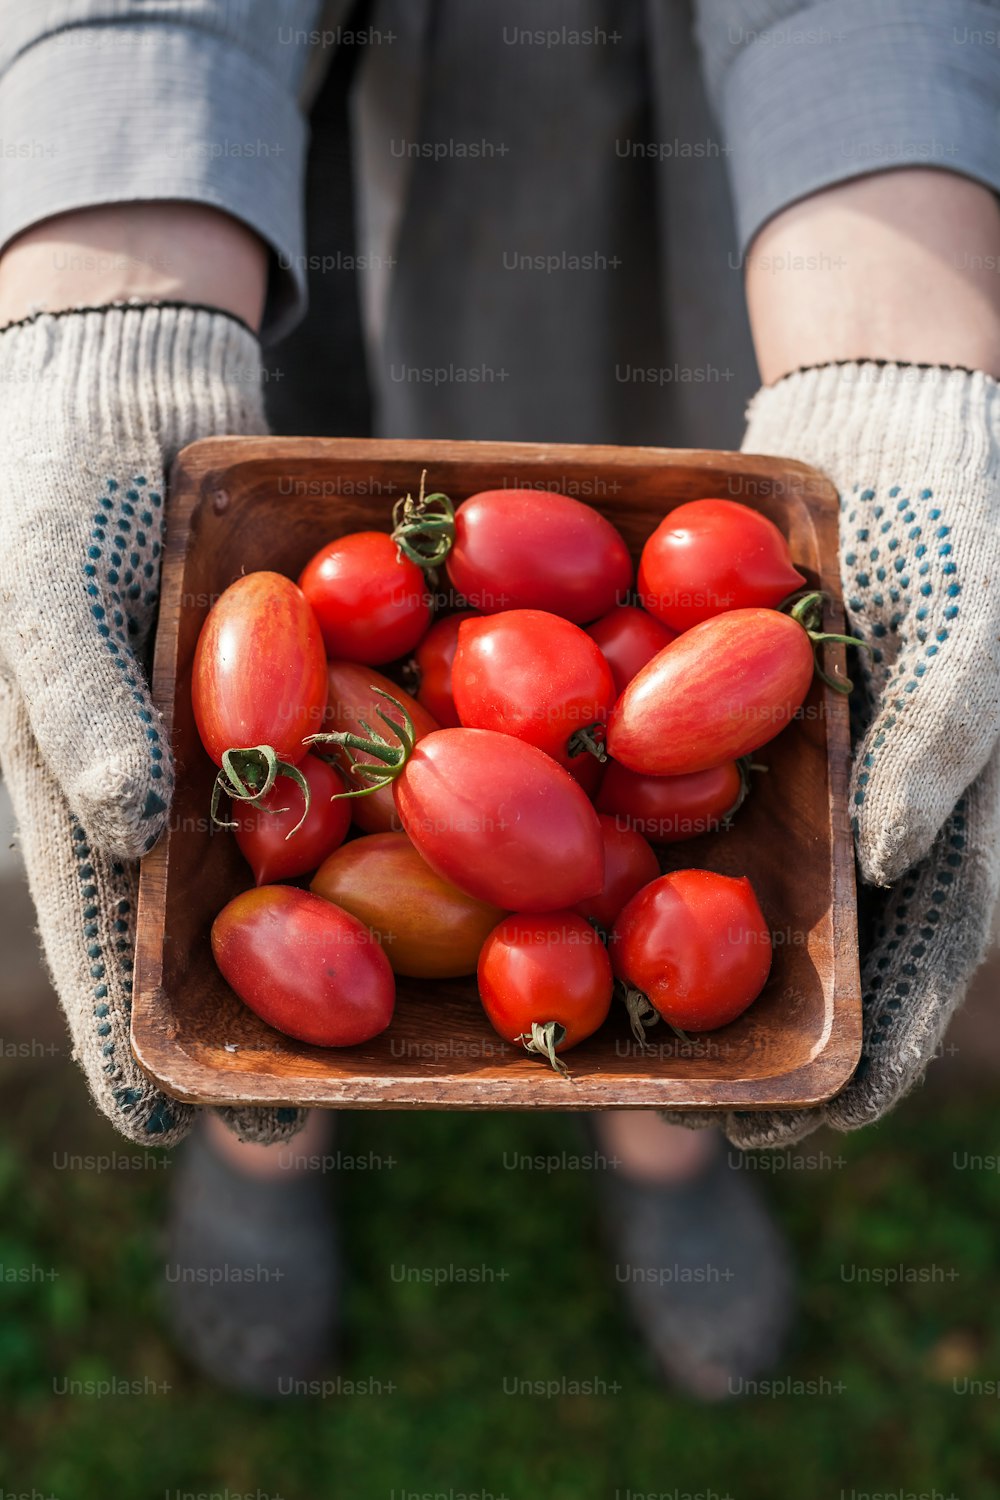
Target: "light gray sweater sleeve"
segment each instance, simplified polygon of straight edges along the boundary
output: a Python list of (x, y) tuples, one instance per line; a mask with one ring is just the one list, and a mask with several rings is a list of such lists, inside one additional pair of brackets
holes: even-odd
[(46, 0), (0, 0), (0, 248), (31, 224), (70, 210), (114, 202), (175, 199), (212, 205), (245, 222), (272, 248), (272, 268), (264, 328), (271, 335), (285, 331), (304, 308), (303, 183), (307, 132), (298, 97), (312, 46), (324, 44), (316, 29), (322, 0)]
[(866, 173), (904, 165), (934, 166), (967, 176), (1000, 190), (1000, 153), (997, 133), (1000, 116), (1000, 0), (695, 0), (696, 28), (706, 81), (725, 139), (740, 240), (744, 250), (767, 219), (807, 194)]

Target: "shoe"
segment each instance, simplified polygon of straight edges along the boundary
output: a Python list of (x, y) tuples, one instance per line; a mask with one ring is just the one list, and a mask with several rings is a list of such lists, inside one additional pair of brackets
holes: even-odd
[(755, 1377), (775, 1366), (792, 1322), (794, 1282), (788, 1249), (754, 1184), (720, 1146), (706, 1166), (688, 1181), (662, 1184), (629, 1177), (612, 1167), (600, 1174), (605, 1235), (615, 1260), (615, 1274), (642, 1338), (663, 1377), (700, 1400), (716, 1401), (755, 1390)]
[(168, 1317), (176, 1343), (196, 1366), (220, 1385), (248, 1394), (272, 1398), (306, 1393), (332, 1359), (340, 1274), (337, 1239), (326, 1184), (321, 1173), (297, 1173), (273, 1180), (252, 1177), (239, 1171), (215, 1152), (204, 1131), (196, 1127), (177, 1152), (167, 1233), (168, 1256), (165, 1271)]

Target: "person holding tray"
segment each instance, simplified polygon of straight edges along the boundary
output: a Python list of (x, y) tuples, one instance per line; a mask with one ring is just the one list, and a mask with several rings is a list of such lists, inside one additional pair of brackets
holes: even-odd
[[(195, 1268), (269, 1263), (284, 1269), (272, 1282), (179, 1280), (172, 1289), (174, 1322), (193, 1357), (221, 1381), (271, 1396), (328, 1357), (338, 1298), (334, 1230), (322, 1178), (308, 1164), (324, 1151), (331, 1119), (294, 1110), (229, 1109), (204, 1117), (158, 1093), (128, 1050), (137, 861), (164, 830), (174, 774), (144, 674), (156, 606), (166, 473), (176, 452), (193, 439), (277, 428), (321, 434), (365, 425), (367, 385), (376, 435), (712, 446), (791, 456), (823, 469), (841, 492), (841, 573), (850, 628), (872, 648), (862, 661), (856, 749), (849, 797), (861, 881), (868, 893), (863, 960), (864, 1055), (841, 1096), (817, 1110), (686, 1118), (683, 1125), (719, 1125), (735, 1148), (784, 1146), (823, 1124), (850, 1130), (879, 1118), (921, 1077), (982, 955), (998, 887), (998, 475), (1000, 475), (1000, 56), (980, 26), (1000, 4), (955, 0), (578, 0), (541, 31), (532, 5), (383, 0), (360, 10), (319, 0), (0, 0), (0, 761), (15, 813), (48, 963), (96, 1103), (126, 1137), (172, 1147), (191, 1132), (178, 1170), (171, 1234), (173, 1263)], [(776, 1360), (791, 1313), (788, 1254), (734, 1151), (716, 1130), (687, 1130), (652, 1113), (613, 1112), (593, 1120), (603, 1159), (618, 1163), (598, 1175), (618, 1267), (674, 1266), (688, 1275), (622, 1278), (638, 1323), (664, 1374), (708, 1400)], [(343, 186), (348, 141), (353, 164), (353, 205)], [(130, 652), (116, 646), (112, 626), (127, 629)]]

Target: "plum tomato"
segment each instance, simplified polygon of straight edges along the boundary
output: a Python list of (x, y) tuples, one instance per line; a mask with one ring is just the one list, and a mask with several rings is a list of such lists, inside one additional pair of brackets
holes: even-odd
[(379, 937), (395, 974), (408, 977), (442, 979), (474, 974), (484, 940), (505, 914), (503, 910), (472, 898), (434, 873), (404, 833), (385, 833), (357, 839), (332, 852), (315, 874), (310, 889), (355, 916)]
[(792, 721), (808, 692), (814, 671), (813, 642), (808, 631), (793, 617), (768, 608), (729, 610), (687, 630), (648, 663), (622, 693), (609, 719), (606, 741), (609, 754), (629, 769), (649, 775), (674, 776), (708, 770), (737, 759), (769, 741)]
[(614, 981), (611, 963), (601, 937), (584, 918), (571, 911), (555, 911), (539, 917), (518, 913), (505, 918), (486, 939), (478, 963), (478, 985), (483, 1007), (493, 1027), (504, 1040), (546, 1057), (554, 1068), (565, 1075), (567, 1071), (555, 1055), (575, 1046), (594, 1033), (608, 1016)]
[(634, 829), (652, 843), (672, 843), (720, 831), (742, 800), (745, 788), (739, 764), (731, 760), (707, 771), (671, 776), (650, 776), (630, 771), (616, 761), (609, 761), (595, 802), (599, 813), (612, 816), (617, 827)]
[(541, 609), (581, 624), (597, 619), (626, 598), (634, 577), (633, 565), (624, 540), (613, 525), (595, 509), (568, 496), (546, 491), (513, 488), (478, 492), (456, 508), (454, 541), (446, 565), (450, 581), (471, 608), (489, 613), (510, 609)]
[(599, 817), (604, 845), (604, 883), (600, 894), (576, 904), (574, 910), (606, 932), (610, 931), (622, 909), (637, 892), (660, 874), (660, 868), (656, 855), (644, 836), (626, 824), (619, 824), (616, 819), (605, 815)]
[(494, 731), (460, 728), (435, 731), (419, 742), (393, 785), (396, 807), (408, 836), (429, 865), (442, 877), (470, 895), (508, 911), (542, 912), (566, 908), (600, 891), (603, 879), (603, 844), (599, 819), (585, 793), (572, 776), (536, 746)]
[(192, 699), (196, 723), (203, 745), (215, 764), (221, 767), (223, 756), (229, 749), (271, 746), (279, 760), (295, 766), (308, 753), (304, 738), (322, 727), (327, 696), (326, 661), (320, 629), (306, 598), (293, 581), (275, 572), (257, 571), (237, 579), (221, 595), (207, 615), (196, 643), (192, 674)]
[(223, 908), (212, 925), (211, 942), (216, 964), (239, 998), (268, 1024), (298, 1040), (318, 1046), (349, 1046), (368, 1041), (388, 1027), (395, 1004), (395, 980), (389, 963), (377, 939), (358, 919), (318, 896), (291, 886), (262, 886), (238, 895)]
[[(364, 724), (388, 733), (379, 714), (380, 710), (401, 726), (404, 722), (402, 713), (379, 694), (388, 692), (410, 714), (416, 741), (440, 727), (422, 705), (388, 678), (371, 668), (351, 662), (335, 660), (329, 663), (326, 730), (365, 734)], [(402, 826), (396, 812), (391, 787), (384, 787), (363, 797), (351, 799), (344, 804), (351, 809), (354, 822), (364, 833), (377, 833), (399, 830)], [(361, 753), (358, 758), (365, 763), (377, 764), (373, 757)]]
[(616, 698), (612, 673), (597, 644), (580, 627), (563, 618), (541, 610), (515, 609), (461, 623), (452, 676), (453, 697), (463, 726), (498, 731), (539, 747), (570, 771), (591, 749), (598, 752), (605, 722)]
[(643, 606), (671, 629), (681, 632), (724, 611), (750, 607), (775, 607), (805, 584), (805, 579), (792, 563), (788, 542), (776, 525), (760, 512), (728, 499), (699, 499), (673, 508), (645, 543), (639, 564), (638, 591)]
[(415, 695), (418, 703), (436, 720), (439, 727), (460, 727), (460, 721), (452, 694), (452, 668), (458, 641), (459, 627), (464, 620), (474, 618), (474, 611), (458, 611), (435, 621), (417, 646), (414, 655), (414, 662), (419, 679), (419, 686)]
[(413, 561), (401, 556), (391, 536), (379, 531), (350, 533), (327, 544), (306, 564), (298, 583), (317, 616), (328, 655), (373, 665), (389, 662), (412, 651), (430, 625), (432, 610), (431, 596), (423, 570)]
[(302, 793), (286, 779), (279, 780), (257, 804), (234, 809), (235, 837), (240, 850), (252, 869), (258, 886), (300, 877), (314, 871), (346, 838), (351, 819), (351, 800), (333, 800), (348, 789), (336, 767), (315, 755), (306, 755), (297, 767), (307, 782), (310, 796), (308, 809), (303, 820)]
[(661, 876), (639, 891), (620, 913), (611, 935), (610, 950), (615, 973), (630, 993), (626, 997), (635, 1030), (649, 1021), (649, 1006), (674, 1028), (710, 1031), (734, 1021), (758, 996), (767, 980), (771, 962), (771, 936), (749, 879), (696, 869), (684, 869)]
[(614, 681), (616, 694), (620, 695), (623, 690), (647, 662), (676, 637), (676, 633), (644, 610), (631, 605), (620, 605), (587, 627), (586, 632), (596, 642), (609, 665)]

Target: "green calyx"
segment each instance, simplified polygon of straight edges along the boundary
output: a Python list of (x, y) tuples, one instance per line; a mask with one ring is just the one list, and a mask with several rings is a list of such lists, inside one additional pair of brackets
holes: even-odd
[(555, 1071), (568, 1082), (572, 1081), (568, 1068), (556, 1054), (556, 1049), (566, 1036), (565, 1028), (558, 1022), (550, 1021), (545, 1023), (532, 1022), (530, 1033), (520, 1033), (515, 1040), (521, 1043), (528, 1052), (545, 1056)]
[[(388, 738), (363, 719), (358, 721), (365, 735), (344, 731), (317, 734), (307, 737), (305, 743), (312, 745), (332, 745), (342, 752), (351, 775), (366, 782), (354, 791), (339, 793), (331, 801), (366, 796), (394, 782), (405, 767), (415, 745), (415, 731), (412, 719), (404, 705), (389, 693), (373, 684), (371, 689), (398, 710), (403, 717), (403, 724), (396, 723), (381, 707), (377, 710), (378, 716), (391, 732), (392, 738)], [(369, 756), (379, 764), (360, 760), (361, 755)]]
[(824, 632), (820, 629), (823, 605), (826, 597), (822, 591), (811, 591), (797, 597), (793, 595), (781, 605), (782, 610), (788, 605), (787, 613), (804, 628), (812, 643), (816, 671), (821, 680), (836, 691), (845, 694), (850, 693), (853, 687), (852, 680), (835, 678), (826, 673), (820, 662), (819, 649), (825, 642), (838, 642), (871, 651), (869, 644), (856, 636)]
[[(227, 749), (222, 756), (222, 766), (214, 783), (210, 808), (210, 818), (214, 826), (231, 829), (238, 826), (237, 822), (220, 819), (218, 812), (222, 796), (260, 808), (263, 798), (271, 791), (279, 777), (286, 777), (294, 782), (303, 795), (304, 803), (301, 817), (285, 838), (291, 838), (302, 826), (308, 813), (311, 799), (308, 784), (302, 772), (295, 766), (279, 759), (274, 748), (267, 744), (253, 747)], [(289, 810), (285, 808), (261, 808), (273, 816)]]
[(646, 1030), (657, 1024), (661, 1018), (645, 994), (619, 980), (617, 987), (619, 997), (626, 1006), (633, 1036), (641, 1046), (646, 1047)]
[(410, 493), (395, 503), (392, 516), (393, 524), (392, 537), (400, 554), (430, 574), (446, 560), (454, 541), (455, 531), (454, 507), (448, 496), (440, 492), (425, 495), (426, 469), (421, 474), (419, 493), (415, 500)]

